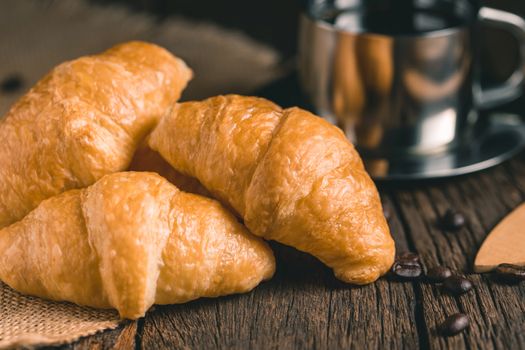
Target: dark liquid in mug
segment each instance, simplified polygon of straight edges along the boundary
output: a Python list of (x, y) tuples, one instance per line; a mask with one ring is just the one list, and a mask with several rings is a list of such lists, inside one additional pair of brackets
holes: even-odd
[(447, 14), (431, 10), (401, 9), (395, 10), (366, 10), (358, 9), (327, 11), (316, 17), (341, 29), (360, 33), (364, 32), (388, 35), (414, 35), (431, 32), (464, 25), (466, 21), (458, 16), (449, 13)]

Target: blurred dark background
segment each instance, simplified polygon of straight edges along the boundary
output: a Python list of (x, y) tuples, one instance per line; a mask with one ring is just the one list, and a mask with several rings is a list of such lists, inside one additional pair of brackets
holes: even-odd
[(155, 15), (160, 20), (170, 15), (178, 15), (193, 19), (214, 22), (225, 27), (240, 29), (252, 37), (273, 46), (286, 55), (292, 55), (296, 50), (296, 44), (298, 17), (301, 0), (266, 0), (262, 1), (240, 0), (91, 0), (91, 2), (100, 4), (115, 3), (124, 4), (137, 11), (144, 11)]
[[(89, 0), (94, 3), (101, 4), (116, 3), (123, 4), (136, 11), (149, 13), (153, 15), (160, 21), (170, 15), (176, 15), (198, 20), (210, 21), (225, 27), (242, 30), (250, 36), (275, 48), (281, 52), (284, 58), (291, 57), (296, 53), (298, 18), (303, 1), (299, 0), (268, 0), (262, 1), (230, 0)], [(509, 75), (513, 70), (517, 62), (516, 42), (508, 34), (492, 29), (483, 32), (484, 37), (482, 51), (482, 59), (485, 75), (484, 80), (491, 82), (500, 81)], [(482, 2), (484, 5), (506, 10), (525, 17), (525, 0), (487, 0)]]

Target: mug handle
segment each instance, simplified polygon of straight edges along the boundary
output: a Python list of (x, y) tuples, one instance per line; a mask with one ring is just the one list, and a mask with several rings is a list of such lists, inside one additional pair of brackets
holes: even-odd
[(522, 93), (522, 85), (525, 79), (525, 20), (520, 16), (504, 11), (487, 7), (482, 7), (479, 12), (479, 20), (484, 23), (509, 31), (518, 41), (519, 46), (520, 62), (518, 66), (511, 76), (501, 85), (484, 89), (478, 88), (476, 101), (477, 106), (482, 109), (489, 108), (518, 98)]

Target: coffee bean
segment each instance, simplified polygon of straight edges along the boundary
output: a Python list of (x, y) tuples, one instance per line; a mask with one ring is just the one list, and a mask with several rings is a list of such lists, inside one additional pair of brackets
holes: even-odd
[(445, 229), (450, 230), (458, 230), (463, 227), (466, 223), (466, 220), (463, 214), (454, 210), (450, 209), (448, 209), (442, 219), (442, 224)]
[(10, 93), (15, 92), (21, 89), (23, 85), (23, 80), (21, 76), (17, 74), (11, 74), (1, 81), (0, 86), (0, 90), (5, 93)]
[(420, 258), (418, 254), (410, 252), (405, 252), (396, 256), (396, 261), (411, 262), (420, 262)]
[(499, 279), (503, 282), (510, 283), (518, 283), (525, 280), (525, 267), (520, 266), (511, 264), (504, 263), (499, 265), (494, 271)]
[(452, 272), (448, 267), (442, 266), (436, 266), (432, 268), (427, 272), (427, 277), (429, 281), (435, 283), (439, 283), (443, 282), (447, 278), (452, 276)]
[(423, 274), (425, 270), (423, 265), (420, 260), (420, 256), (415, 253), (409, 252), (405, 252), (396, 256), (396, 259), (391, 269), (392, 274), (403, 279), (413, 279), (417, 278)]
[(457, 313), (448, 317), (439, 327), (442, 334), (446, 336), (452, 336), (458, 334), (464, 330), (469, 326), (469, 319), (467, 315), (461, 313)]
[(408, 261), (398, 260), (394, 262), (391, 270), (394, 275), (403, 279), (413, 279), (417, 278), (422, 275), (423, 271), (423, 267), (419, 262), (415, 261)]
[(463, 294), (469, 291), (473, 288), (473, 286), (472, 282), (464, 277), (460, 276), (450, 276), (443, 281), (443, 285), (445, 289), (452, 293), (457, 294)]

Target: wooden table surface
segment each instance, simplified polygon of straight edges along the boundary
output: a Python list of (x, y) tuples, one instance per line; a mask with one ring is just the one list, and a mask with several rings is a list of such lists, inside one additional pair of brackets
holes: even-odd
[[(478, 248), (489, 230), (510, 211), (525, 200), (525, 153), (511, 161), (487, 171), (446, 181), (382, 187), (381, 194), (385, 202), (392, 210), (390, 226), (397, 243), (398, 251), (413, 251), (419, 253), (427, 267), (443, 264), (468, 275), (475, 284), (475, 290), (459, 297), (449, 295), (438, 286), (419, 282), (398, 282), (384, 278), (369, 286), (355, 287), (338, 282), (329, 270), (313, 258), (290, 248), (275, 244), (278, 267), (275, 277), (250, 293), (214, 299), (205, 299), (178, 306), (158, 306), (143, 319), (124, 324), (120, 328), (83, 339), (62, 349), (125, 349), (129, 348), (164, 349), (180, 348), (203, 349), (313, 349), (363, 348), (370, 349), (395, 349), (399, 348), (470, 349), (486, 348), (509, 349), (525, 349), (525, 282), (517, 286), (501, 285), (487, 275), (472, 274), (472, 263)], [(461, 335), (445, 338), (436, 333), (436, 327), (446, 316), (457, 312), (463, 312), (469, 315), (471, 322), (470, 330)], [(468, 218), (468, 225), (455, 233), (443, 231), (437, 224), (438, 217), (450, 207), (462, 210)]]

